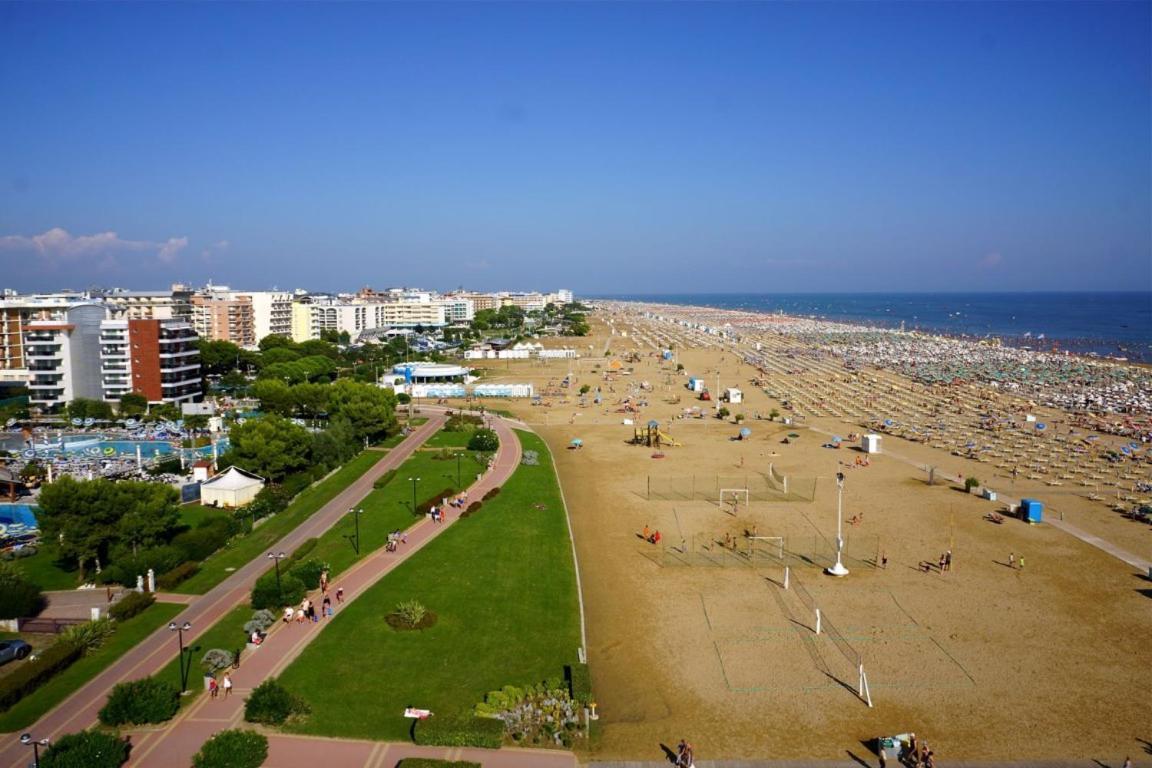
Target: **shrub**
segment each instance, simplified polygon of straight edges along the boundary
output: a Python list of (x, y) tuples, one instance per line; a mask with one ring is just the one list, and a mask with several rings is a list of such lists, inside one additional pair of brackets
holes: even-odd
[(397, 403), (403, 405), (410, 403), (412, 399), (411, 396), (406, 393), (401, 392), (396, 394)]
[(418, 745), (461, 747), (470, 746), (497, 749), (501, 746), (504, 730), (504, 724), (500, 719), (469, 717), (458, 718), (434, 716), (425, 720), (418, 721), (415, 729), (414, 740)]
[(59, 641), (67, 642), (81, 647), (85, 653), (98, 648), (114, 633), (115, 629), (112, 619), (104, 618), (70, 626), (59, 635)]
[(155, 574), (161, 574), (170, 570), (186, 559), (181, 548), (165, 545), (143, 548), (134, 554), (129, 547), (116, 547), (111, 554), (111, 564), (103, 571), (98, 579), (104, 583), (115, 583), (134, 586), (138, 575), (143, 576), (151, 569)]
[(300, 579), (290, 573), (282, 573), (280, 582), (281, 588), (277, 590), (277, 580), (274, 572), (260, 577), (256, 582), (251, 593), (251, 607), (255, 609), (266, 609), (277, 608), (301, 602), (306, 593), (305, 585)]
[(0, 561), (0, 619), (10, 619), (34, 616), (42, 610), (45, 604), (41, 589), (29, 580), (19, 566)]
[(194, 529), (182, 532), (172, 539), (172, 545), (182, 553), (182, 560), (202, 561), (225, 545), (240, 529), (241, 521), (229, 516), (212, 516), (204, 520)]
[(124, 621), (137, 615), (152, 605), (155, 601), (155, 596), (149, 593), (129, 591), (125, 596), (110, 607), (108, 612), (110, 617), (118, 621)]
[(270, 610), (262, 609), (254, 612), (251, 620), (245, 624), (245, 632), (250, 635), (253, 629), (257, 629), (262, 632), (266, 630), (277, 622), (278, 616)]
[(227, 650), (217, 648), (211, 649), (205, 653), (200, 662), (201, 667), (207, 675), (212, 675), (221, 670), (226, 669), (232, 666), (235, 660), (233, 653)]
[(484, 494), (482, 498), (483, 501), (487, 501), (499, 495), (500, 491), (500, 487), (494, 487)]
[(381, 489), (387, 486), (397, 475), (397, 470), (393, 469), (387, 471), (373, 483), (375, 489)]
[(419, 516), (423, 516), (429, 513), (432, 506), (438, 506), (442, 503), (442, 499), (454, 496), (457, 492), (454, 488), (448, 487), (435, 494), (417, 506), (416, 513)]
[(248, 722), (260, 723), (268, 725), (281, 725), (291, 717), (309, 714), (310, 709), (304, 700), (286, 689), (275, 677), (266, 680), (257, 687), (246, 701), (244, 718)]
[(191, 561), (187, 561), (166, 572), (157, 577), (156, 582), (158, 589), (165, 590), (169, 590), (173, 589), (180, 584), (197, 573), (200, 569), (199, 563)]
[(499, 439), (497, 433), (493, 430), (485, 428), (475, 430), (467, 445), (469, 451), (493, 452), (497, 450), (499, 446)]
[(407, 758), (402, 760), (398, 763), (396, 768), (482, 768), (480, 763), (468, 761), (454, 761), (431, 758)]
[(309, 558), (309, 559), (295, 564), (290, 567), (289, 573), (301, 581), (307, 589), (315, 589), (319, 588), (320, 582), (320, 576), (322, 572), (329, 569), (328, 565), (315, 558)]
[(117, 735), (93, 729), (64, 735), (54, 741), (40, 757), (39, 768), (118, 768), (128, 759), (129, 743)]
[(575, 664), (566, 667), (566, 675), (571, 698), (586, 707), (593, 700), (591, 682), (588, 666), (584, 664)]
[(0, 678), (0, 711), (6, 710), (22, 698), (34, 691), (54, 676), (64, 670), (83, 655), (84, 647), (60, 640), (38, 655), (24, 662), (14, 671)]
[(415, 600), (403, 602), (397, 605), (396, 609), (385, 617), (386, 622), (395, 629), (403, 631), (412, 630), (422, 630), (434, 626), (437, 620), (437, 615)]
[(104, 707), (99, 711), (98, 716), (101, 723), (111, 726), (130, 724), (134, 725), (165, 722), (173, 717), (178, 710), (180, 693), (175, 685), (151, 677), (116, 684), (113, 688)]
[(977, 478), (973, 477), (968, 477), (964, 482), (964, 486), (966, 490), (971, 491), (972, 489), (980, 486), (980, 482)]
[(478, 512), (482, 507), (482, 501), (477, 501), (470, 504), (461, 514), (461, 518), (468, 517)]
[(717, 410), (717, 418), (722, 419), (727, 419), (730, 414), (730, 410), (726, 407), (722, 406)]
[(250, 730), (233, 729), (219, 732), (212, 736), (193, 757), (193, 768), (259, 768), (268, 757), (268, 741), (265, 736)]
[(773, 421), (781, 416), (780, 411), (774, 408), (769, 412), (769, 421)]

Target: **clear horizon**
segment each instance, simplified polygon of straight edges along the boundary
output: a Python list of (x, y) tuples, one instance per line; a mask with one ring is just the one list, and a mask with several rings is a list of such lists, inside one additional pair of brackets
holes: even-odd
[(729, 293), (733, 284), (755, 286), (754, 293), (944, 293), (1124, 291), (1152, 285), (1152, 3), (1014, 3), (495, 3), (378, 4), (0, 3), (0, 96), (10, 117), (0, 128), (0, 286), (27, 292), (94, 286), (164, 290), (171, 282), (325, 291), (404, 285), (610, 294)]

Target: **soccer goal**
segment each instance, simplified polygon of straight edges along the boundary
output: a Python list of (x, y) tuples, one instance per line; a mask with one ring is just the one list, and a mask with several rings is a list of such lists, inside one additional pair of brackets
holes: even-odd
[(766, 555), (782, 561), (784, 558), (784, 538), (777, 536), (748, 536), (749, 554), (753, 557), (760, 555)]
[(723, 510), (728, 512), (734, 516), (738, 514), (742, 495), (745, 512), (749, 509), (749, 490), (746, 488), (721, 488), (719, 492), (719, 507)]

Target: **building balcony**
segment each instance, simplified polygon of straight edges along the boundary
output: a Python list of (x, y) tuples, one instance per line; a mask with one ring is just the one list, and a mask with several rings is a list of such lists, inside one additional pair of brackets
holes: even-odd
[(46, 346), (25, 346), (25, 354), (29, 357), (41, 357), (58, 358), (61, 353), (61, 344)]

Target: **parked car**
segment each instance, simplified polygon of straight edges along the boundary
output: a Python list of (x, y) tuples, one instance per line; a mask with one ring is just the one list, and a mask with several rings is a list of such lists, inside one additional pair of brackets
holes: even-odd
[(0, 665), (4, 664), (15, 659), (22, 660), (28, 656), (32, 651), (32, 647), (27, 642), (17, 639), (0, 641)]

